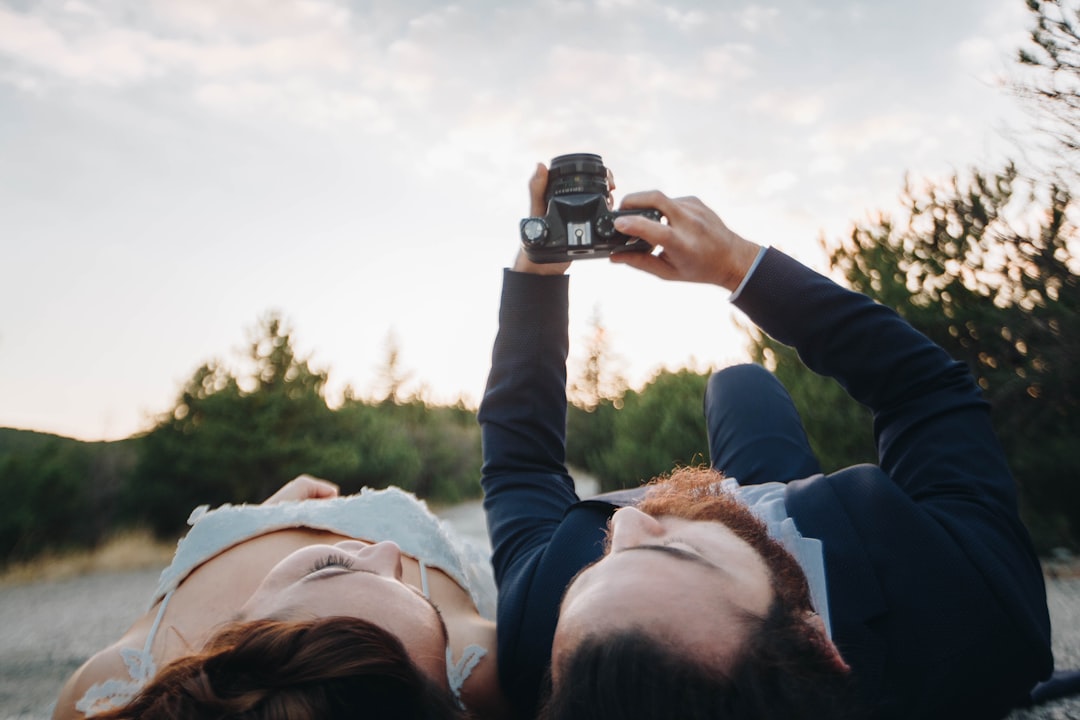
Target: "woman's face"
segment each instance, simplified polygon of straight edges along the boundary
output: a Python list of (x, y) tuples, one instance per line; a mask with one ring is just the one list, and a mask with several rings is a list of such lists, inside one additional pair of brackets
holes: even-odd
[(311, 545), (295, 551), (275, 565), (241, 609), (244, 620), (265, 618), (292, 619), (337, 616), (351, 616), (371, 622), (398, 637), (417, 666), (441, 686), (446, 687), (446, 664), (447, 631), (437, 608), (414, 587), (402, 582), (401, 550), (391, 541), (371, 545), (354, 541), (346, 541), (332, 545)]

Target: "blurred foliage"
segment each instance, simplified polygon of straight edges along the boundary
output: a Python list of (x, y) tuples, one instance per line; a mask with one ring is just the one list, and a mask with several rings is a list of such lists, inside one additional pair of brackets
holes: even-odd
[[(400, 385), (395, 382), (384, 401), (368, 402), (348, 396), (340, 408), (331, 410), (323, 396), (327, 375), (295, 355), (290, 333), (275, 314), (264, 319), (248, 351), (253, 368), (250, 390), (241, 388), (241, 381), (212, 363), (199, 368), (183, 391), (176, 405), (143, 440), (139, 465), (131, 477), (129, 516), (148, 523), (159, 535), (181, 531), (190, 509), (196, 505), (261, 501), (293, 477), (305, 472), (338, 483), (343, 493), (353, 493), (366, 486), (378, 488), (395, 485), (432, 500), (448, 502), (477, 494), (480, 462), (479, 434), (472, 412), (463, 407), (430, 407), (417, 399), (401, 400)], [(392, 377), (399, 377), (396, 346), (392, 350)]]
[(858, 463), (877, 463), (877, 457), (872, 428), (872, 418), (869, 410), (852, 399), (835, 380), (815, 374), (804, 365), (794, 350), (777, 342), (749, 324), (746, 329), (750, 338), (749, 352), (753, 361), (771, 370), (793, 397), (812, 449), (823, 471), (827, 473)]
[[(1059, 184), (1045, 187), (1021, 178), (1011, 163), (995, 174), (975, 170), (944, 183), (915, 189), (908, 182), (900, 199), (904, 210), (899, 221), (885, 215), (855, 226), (850, 237), (829, 250), (830, 264), (848, 286), (894, 309), (958, 360), (966, 362), (992, 407), (992, 418), (1019, 487), (1022, 514), (1040, 553), (1059, 546), (1076, 548), (1080, 532), (1080, 460), (1069, 445), (1080, 433), (1080, 296), (1075, 255), (1076, 230), (1068, 221), (1071, 197)], [(869, 415), (846, 396), (835, 382), (811, 373), (792, 351), (751, 329), (751, 354), (776, 372), (789, 389), (803, 417), (814, 448), (827, 471), (853, 462), (874, 461)]]
[(708, 462), (708, 442), (702, 414), (702, 399), (708, 375), (685, 369), (677, 371), (661, 371), (639, 391), (628, 391), (616, 399), (605, 399), (592, 409), (573, 404), (568, 413), (568, 462), (584, 469), (596, 477), (602, 491), (633, 487), (671, 470), (675, 465), (696, 465)]
[(93, 547), (124, 527), (148, 527), (161, 537), (174, 537), (184, 530), (191, 509), (202, 504), (260, 502), (293, 477), (305, 472), (334, 481), (347, 494), (365, 487), (399, 486), (435, 502), (452, 502), (479, 495), (480, 437), (473, 410), (464, 406), (432, 406), (415, 397), (405, 397), (397, 385), (382, 401), (358, 399), (348, 392), (340, 408), (329, 408), (324, 393), (328, 375), (295, 354), (291, 333), (277, 314), (264, 316), (251, 338), (247, 358), (251, 370), (239, 377), (215, 361), (201, 365), (183, 387), (174, 406), (147, 433), (120, 442), (90, 443), (27, 431), (0, 430), (0, 486), (5, 488), (5, 502), (0, 505), (0, 565), (30, 558), (44, 550)]
[(87, 443), (42, 433), (0, 428), (0, 485), (4, 490), (4, 499), (0, 506), (0, 567), (10, 561), (29, 559), (44, 551), (82, 547), (95, 544), (109, 534), (117, 521), (115, 511), (125, 476), (131, 472), (136, 462), (136, 444), (132, 441)]
[(578, 377), (570, 382), (568, 389), (568, 395), (574, 405), (588, 411), (596, 409), (602, 405), (620, 401), (628, 386), (620, 368), (623, 360), (612, 350), (610, 338), (603, 324), (600, 312), (597, 307), (589, 319), (589, 333), (584, 342), (584, 355)]
[(856, 226), (850, 237), (831, 251), (830, 262), (852, 288), (892, 307), (954, 357), (967, 363), (992, 406), (992, 418), (1021, 490), (1022, 511), (1038, 547), (1044, 551), (1058, 545), (1075, 547), (1080, 536), (1080, 458), (1069, 447), (1080, 434), (1080, 284), (1077, 277), (1076, 228), (1067, 220), (1072, 209), (1070, 192), (1054, 182), (1046, 186), (1020, 177), (1012, 164), (993, 174), (974, 170), (963, 177), (955, 174), (949, 183), (927, 186), (917, 191), (908, 185), (903, 192), (904, 217), (899, 223), (884, 215), (872, 222)]
[(1026, 0), (1031, 22), (1027, 44), (1018, 50), (1017, 58), (1022, 74), (1011, 83), (1012, 90), (1035, 119), (1039, 139), (1024, 138), (1027, 144), (1042, 145), (1042, 150), (1047, 150), (1040, 162), (1049, 163), (1043, 171), (1071, 183), (1080, 178), (1080, 167), (1076, 163), (1076, 154), (1080, 147), (1080, 4), (1075, 0)]

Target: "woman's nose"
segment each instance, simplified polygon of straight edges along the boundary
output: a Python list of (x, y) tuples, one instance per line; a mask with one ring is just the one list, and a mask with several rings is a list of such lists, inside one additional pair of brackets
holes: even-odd
[(653, 542), (665, 533), (665, 528), (657, 519), (633, 507), (624, 507), (614, 513), (611, 519), (611, 543), (612, 551)]
[(344, 541), (335, 545), (356, 558), (355, 568), (400, 580), (402, 576), (402, 566), (401, 551), (396, 543), (389, 541), (384, 541), (373, 544), (369, 544), (356, 541)]

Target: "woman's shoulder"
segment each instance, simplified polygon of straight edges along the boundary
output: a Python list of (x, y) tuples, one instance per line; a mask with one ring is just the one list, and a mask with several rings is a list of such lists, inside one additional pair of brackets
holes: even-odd
[(89, 658), (69, 677), (60, 690), (53, 714), (53, 720), (74, 720), (83, 718), (123, 704), (145, 681), (134, 678), (131, 669), (129, 647), (129, 638), (125, 638), (99, 651)]

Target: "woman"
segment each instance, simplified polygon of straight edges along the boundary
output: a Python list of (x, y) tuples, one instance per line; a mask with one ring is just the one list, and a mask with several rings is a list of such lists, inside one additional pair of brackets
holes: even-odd
[[(178, 545), (172, 564), (163, 571), (150, 608), (117, 642), (94, 655), (64, 684), (54, 712), (54, 720), (94, 716), (127, 703), (171, 662), (192, 656), (204, 664), (216, 649), (231, 652), (270, 621), (286, 624), (274, 630), (310, 641), (311, 622), (323, 618), (349, 618), (382, 630), (402, 646), (412, 667), (478, 717), (501, 717), (504, 713), (496, 675), (493, 583), (487, 558), (454, 538), (421, 501), (400, 489), (370, 490), (340, 498), (336, 485), (304, 475), (288, 483), (261, 505), (223, 506), (208, 513), (205, 505), (192, 514), (190, 531)], [(266, 685), (280, 684), (280, 679), (266, 679)]]

